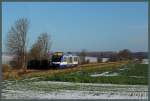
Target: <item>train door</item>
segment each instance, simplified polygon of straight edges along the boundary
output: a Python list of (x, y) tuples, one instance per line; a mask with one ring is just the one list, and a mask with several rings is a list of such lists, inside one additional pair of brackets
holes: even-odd
[(68, 61), (67, 62), (68, 66), (71, 66), (73, 62), (73, 60), (72, 56), (68, 56), (68, 60), (67, 58)]
[(73, 58), (73, 63), (74, 65), (78, 65), (78, 58), (79, 57), (75, 56)]
[(74, 58), (70, 57), (69, 58), (69, 63), (72, 64), (73, 62), (72, 58), (73, 59)]
[(63, 62), (67, 62), (67, 57), (65, 57), (67, 56), (63, 57)]

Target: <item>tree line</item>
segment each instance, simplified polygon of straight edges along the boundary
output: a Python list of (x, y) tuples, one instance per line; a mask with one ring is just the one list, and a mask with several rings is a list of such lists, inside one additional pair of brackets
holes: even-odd
[(106, 52), (88, 52), (88, 51), (84, 49), (80, 52), (77, 52), (77, 53), (80, 57), (81, 60), (83, 64), (89, 62), (85, 60), (86, 55), (87, 56), (92, 57), (96, 57), (98, 58), (98, 62), (101, 62), (102, 60), (102, 58), (109, 58), (109, 61), (115, 62), (115, 61), (130, 60), (134, 60), (139, 59), (137, 60), (142, 61), (142, 59), (147, 58), (148, 54), (145, 52), (133, 52), (128, 49), (124, 49), (117, 52), (112, 51)]

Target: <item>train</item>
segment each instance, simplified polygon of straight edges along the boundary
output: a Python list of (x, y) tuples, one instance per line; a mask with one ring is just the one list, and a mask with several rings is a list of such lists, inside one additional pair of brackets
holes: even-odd
[(55, 52), (52, 56), (51, 62), (51, 66), (54, 67), (62, 68), (71, 67), (79, 65), (80, 61), (80, 60), (79, 56), (78, 56), (74, 54), (59, 52)]
[(28, 61), (27, 68), (30, 69), (43, 69), (58, 68), (64, 68), (78, 66), (80, 62), (80, 60), (79, 56), (75, 55), (76, 54), (66, 53), (60, 52), (56, 52), (51, 55), (51, 59), (50, 60), (48, 59), (43, 59), (45, 60), (41, 59), (42, 60), (38, 59), (33, 59)]

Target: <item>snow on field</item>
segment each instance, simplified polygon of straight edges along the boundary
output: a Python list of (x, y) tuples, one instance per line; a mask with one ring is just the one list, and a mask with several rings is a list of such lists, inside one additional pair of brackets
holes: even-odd
[[(104, 72), (103, 73), (97, 74), (92, 74), (89, 76), (94, 77), (107, 76), (118, 76), (120, 74), (118, 73), (117, 73), (113, 72), (115, 73)], [(127, 77), (140, 78), (146, 78), (143, 76), (129, 76)]]
[(148, 86), (144, 85), (126, 85), (108, 84), (103, 84), (85, 83), (80, 83), (62, 82), (43, 81), (25, 82), (21, 83), (5, 81), (4, 84), (5, 87), (4, 88), (2, 91), (2, 97), (5, 99), (148, 99)]
[(128, 77), (140, 78), (146, 78), (143, 76), (130, 76)]
[(106, 76), (118, 76), (118, 73), (114, 73), (104, 72), (99, 74), (95, 74), (89, 75), (92, 77), (93, 77)]
[(47, 93), (43, 91), (35, 91), (37, 92), (33, 91), (9, 91), (9, 94), (5, 95), (6, 99), (146, 99), (147, 97), (142, 94), (138, 93), (130, 94), (132, 93), (126, 94), (128, 93), (124, 93), (118, 94), (120, 93), (106, 92), (102, 92), (94, 91), (96, 92), (90, 91), (84, 91), (68, 90), (63, 90), (59, 92), (51, 92)]

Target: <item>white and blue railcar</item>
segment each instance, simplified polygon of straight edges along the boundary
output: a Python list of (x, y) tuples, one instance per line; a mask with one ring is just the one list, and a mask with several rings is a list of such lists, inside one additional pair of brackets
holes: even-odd
[(61, 68), (70, 67), (77, 66), (79, 63), (79, 56), (72, 54), (66, 54), (58, 52), (54, 53), (54, 55), (52, 57), (52, 61), (51, 62), (53, 67), (57, 67)]

